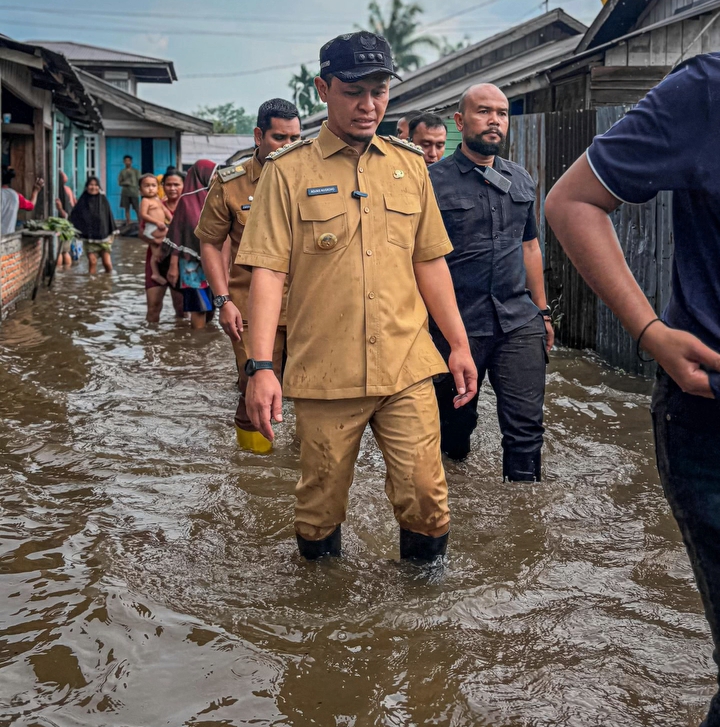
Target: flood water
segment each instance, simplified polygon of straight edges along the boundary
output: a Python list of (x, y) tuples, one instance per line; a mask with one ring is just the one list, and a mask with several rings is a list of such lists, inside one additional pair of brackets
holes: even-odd
[(398, 531), (384, 493), (382, 458), (369, 435), (363, 442), (344, 535), (345, 558), (309, 564), (297, 556), (292, 524), (293, 489), (299, 475), (290, 404), (273, 455), (262, 457), (237, 451), (231, 420), (237, 398), (231, 347), (218, 327), (195, 333), (173, 320), (169, 297), (159, 326), (144, 323), (143, 247), (133, 240), (114, 244), (115, 274), (88, 278), (86, 263), (58, 275), (53, 290), (22, 306), (0, 328), (0, 724), (29, 727), (309, 725), (340, 727), (449, 725), (453, 727), (697, 726), (714, 686), (710, 639), (679, 536), (661, 494), (652, 454), (648, 383), (609, 371), (581, 352), (555, 352), (548, 379), (545, 482), (533, 485), (501, 483), (499, 436), (490, 389), (481, 396), (481, 422), (469, 460), (447, 465), (453, 521), (447, 566), (418, 568), (398, 561)]

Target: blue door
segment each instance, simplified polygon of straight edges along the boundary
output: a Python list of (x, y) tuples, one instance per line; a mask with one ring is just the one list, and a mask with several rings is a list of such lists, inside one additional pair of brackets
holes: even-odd
[(153, 139), (153, 166), (154, 174), (157, 175), (164, 174), (168, 166), (174, 163), (171, 151), (170, 139)]
[(129, 154), (133, 159), (133, 166), (139, 169), (141, 164), (142, 146), (141, 138), (107, 137), (106, 142), (106, 160), (107, 176), (106, 183), (107, 187), (105, 191), (116, 219), (124, 219), (124, 212), (120, 206), (121, 190), (117, 182), (120, 171), (124, 168), (123, 157)]

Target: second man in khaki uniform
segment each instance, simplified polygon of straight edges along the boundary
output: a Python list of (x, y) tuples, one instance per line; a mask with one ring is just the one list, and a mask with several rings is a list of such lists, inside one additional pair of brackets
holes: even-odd
[[(282, 99), (270, 99), (259, 107), (257, 125), (254, 132), (256, 148), (252, 158), (242, 164), (234, 165), (220, 170), (210, 189), (195, 233), (201, 242), (203, 269), (215, 295), (215, 305), (220, 309), (219, 318), (222, 327), (232, 341), (238, 368), (240, 397), (235, 416), (237, 440), (241, 448), (261, 453), (269, 452), (272, 445), (253, 425), (246, 412), (245, 399), (248, 378), (245, 372), (245, 365), (249, 357), (243, 335), (244, 321), (247, 322), (247, 305), (251, 276), (248, 270), (234, 263), (255, 196), (255, 192), (265, 159), (272, 152), (299, 139), (301, 130), (298, 110), (293, 104)], [(283, 303), (274, 343), (273, 360), (275, 374), (281, 380), (286, 340), (285, 307)]]
[(382, 37), (362, 31), (333, 39), (320, 50), (321, 77), (314, 79), (321, 97), (328, 105), (328, 119), (317, 139), (303, 141), (270, 155), (257, 190), (257, 199), (236, 260), (253, 268), (250, 298), (250, 344), (248, 413), (265, 437), (272, 438), (271, 418), (282, 420), (282, 389), (270, 369), (276, 324), (281, 312), (284, 283), (289, 282), (287, 304), (288, 357), (283, 382), (285, 393), (294, 399), (302, 474), (296, 489), (295, 529), (300, 553), (307, 558), (340, 554), (341, 531), (363, 430), (370, 424), (386, 463), (386, 491), (400, 526), (400, 557), (431, 560), (445, 552), (450, 520), (445, 476), (440, 455), (439, 416), (431, 377), (447, 370), (427, 331), (428, 309), (453, 344), (449, 365), (458, 387), (458, 407), (475, 397), (477, 376), (455, 300), (451, 278), (443, 256), (451, 250), (421, 152), (406, 141), (374, 135), (388, 105), (388, 86), (393, 70), (390, 46)]

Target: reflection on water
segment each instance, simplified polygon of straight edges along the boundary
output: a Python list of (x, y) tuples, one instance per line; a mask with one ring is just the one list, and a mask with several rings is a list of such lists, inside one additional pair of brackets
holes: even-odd
[(546, 482), (527, 486), (500, 482), (501, 456), (492, 393), (483, 391), (473, 454), (465, 463), (448, 465), (453, 517), (450, 560), (445, 568), (416, 569), (398, 561), (397, 528), (384, 494), (382, 460), (369, 435), (363, 442), (344, 538), (346, 558), (307, 564), (296, 553), (292, 527), (293, 489), (298, 473), (290, 404), (275, 453), (265, 458), (236, 451), (231, 420), (236, 401), (231, 348), (217, 328), (192, 334), (185, 323), (173, 321), (169, 297), (160, 325), (144, 324), (143, 250), (135, 241), (115, 245), (116, 274), (88, 279), (85, 266), (58, 275), (53, 289), (0, 325), (0, 725), (47, 726), (261, 725), (382, 726), (696, 726), (713, 688), (710, 641), (678, 535), (662, 497), (652, 459), (647, 383), (609, 372), (584, 355), (565, 351), (554, 354), (548, 384)]

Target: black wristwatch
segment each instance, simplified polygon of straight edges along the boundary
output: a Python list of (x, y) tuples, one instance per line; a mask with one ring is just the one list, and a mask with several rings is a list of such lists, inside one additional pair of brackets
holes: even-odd
[(551, 318), (551, 310), (550, 308), (540, 309), (540, 315), (541, 315), (545, 318)]
[(230, 295), (218, 295), (213, 297), (213, 303), (214, 307), (218, 308), (222, 308), (225, 303), (231, 300)]
[(256, 372), (260, 370), (266, 369), (273, 370), (273, 361), (258, 361), (254, 359), (250, 358), (245, 364), (244, 371), (248, 377), (252, 377)]

